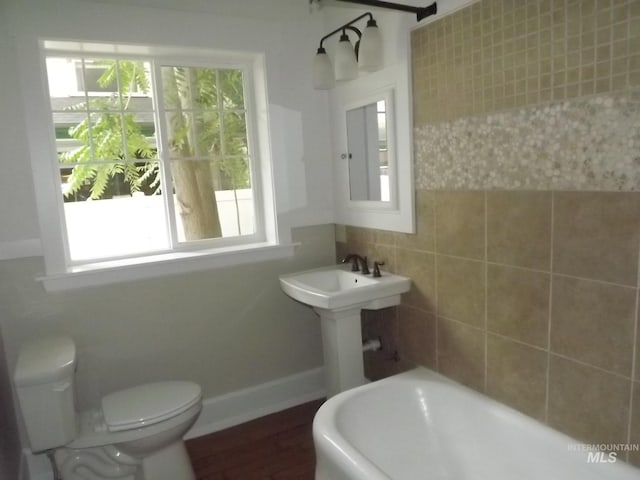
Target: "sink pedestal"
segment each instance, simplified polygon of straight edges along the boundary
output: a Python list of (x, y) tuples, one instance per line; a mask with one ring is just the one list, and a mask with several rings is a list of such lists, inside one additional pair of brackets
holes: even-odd
[(325, 384), (327, 399), (341, 392), (364, 384), (368, 382), (364, 375), (364, 369), (362, 343), (361, 316), (361, 309), (376, 310), (400, 304), (400, 295), (394, 295), (348, 308), (332, 310), (314, 307), (314, 311), (320, 315), (323, 347)]
[(348, 389), (365, 384), (362, 345), (361, 322), (361, 308), (356, 308), (339, 311), (333, 311), (316, 308), (314, 310), (320, 315), (324, 361), (325, 388), (328, 398)]

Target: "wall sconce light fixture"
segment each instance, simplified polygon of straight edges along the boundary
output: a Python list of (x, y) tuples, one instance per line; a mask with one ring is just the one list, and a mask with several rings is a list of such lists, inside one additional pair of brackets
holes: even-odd
[[(313, 68), (313, 83), (315, 89), (329, 89), (334, 86), (336, 80), (341, 81), (355, 79), (358, 74), (358, 68), (368, 71), (376, 71), (382, 67), (382, 39), (376, 22), (371, 13), (367, 12), (334, 30), (322, 38), (314, 59)], [(335, 69), (332, 65), (324, 46), (324, 41), (337, 33), (341, 33), (334, 57)], [(352, 25), (367, 17), (370, 17), (363, 32)], [(347, 33), (352, 31), (358, 36), (354, 48)]]
[[(372, 13), (368, 12), (339, 27), (322, 38), (313, 61), (313, 83), (314, 89), (323, 90), (334, 88), (336, 80), (341, 81), (350, 80), (357, 77), (359, 69), (366, 71), (378, 71), (382, 66), (382, 54), (383, 50), (382, 37)], [(418, 21), (438, 12), (436, 2), (427, 7), (416, 7), (378, 0), (337, 0), (343, 2), (360, 4), (415, 13)], [(337, 33), (341, 33), (334, 58), (335, 66), (331, 63), (323, 44), (325, 40)], [(362, 32), (352, 24), (369, 17), (365, 28)], [(358, 36), (354, 47), (353, 47), (347, 32), (353, 32)]]

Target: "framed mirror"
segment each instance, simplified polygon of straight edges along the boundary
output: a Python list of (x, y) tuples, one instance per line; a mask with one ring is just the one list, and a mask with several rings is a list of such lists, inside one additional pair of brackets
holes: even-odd
[(393, 151), (390, 152), (390, 137), (387, 126), (387, 114), (391, 105), (388, 98), (375, 99), (367, 104), (346, 109), (347, 148), (347, 157), (349, 165), (349, 183), (350, 201), (373, 201), (390, 202), (391, 198), (389, 175), (389, 157), (393, 157)]
[(336, 223), (347, 225), (410, 233), (415, 232), (411, 118), (408, 74), (400, 69), (387, 68), (340, 85), (331, 92), (332, 128), (334, 159), (335, 214)]

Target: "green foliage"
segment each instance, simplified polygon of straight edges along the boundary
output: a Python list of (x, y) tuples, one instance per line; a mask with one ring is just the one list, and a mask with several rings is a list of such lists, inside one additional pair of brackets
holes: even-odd
[(171, 133), (169, 141), (170, 146), (176, 157), (206, 157), (212, 160), (212, 176), (220, 178), (221, 188), (238, 189), (250, 187), (250, 171), (248, 161), (248, 150), (242, 72), (238, 70), (218, 70), (207, 68), (163, 67), (164, 95), (165, 107), (168, 113)]
[[(149, 93), (149, 81), (143, 63), (134, 61), (103, 61), (99, 64), (108, 66), (105, 71), (98, 80), (99, 86), (106, 87), (117, 82), (119, 72), (121, 84), (119, 91), (108, 97), (91, 98), (88, 102), (83, 102), (67, 108), (69, 112), (87, 112), (85, 118), (78, 124), (69, 128), (69, 137), (82, 142), (80, 146), (59, 156), (60, 163), (76, 163), (67, 181), (67, 187), (64, 193), (67, 198), (74, 195), (89, 183), (91, 199), (101, 199), (110, 183), (116, 176), (122, 176), (132, 192), (140, 191), (142, 185), (157, 174), (157, 162), (136, 162), (135, 160), (155, 158), (155, 148), (144, 135), (134, 113), (119, 113), (121, 106), (123, 110), (128, 110), (132, 92)], [(159, 192), (159, 184), (154, 177), (151, 182)]]
[[(79, 123), (69, 128), (69, 136), (82, 144), (76, 148), (60, 154), (59, 162), (74, 164), (66, 185), (65, 197), (71, 197), (89, 184), (91, 199), (101, 199), (115, 178), (123, 179), (131, 193), (150, 188), (155, 194), (161, 190), (158, 162), (148, 160), (156, 158), (157, 148), (142, 131), (144, 126), (131, 109), (133, 94), (150, 94), (151, 84), (149, 73), (142, 61), (104, 60), (97, 63), (107, 67), (97, 82), (103, 88), (118, 86), (117, 91), (108, 97), (96, 97), (68, 108), (68, 112), (85, 112), (87, 116)], [(237, 70), (219, 70), (208, 68), (163, 67), (163, 96), (170, 135), (168, 140), (172, 158), (191, 158), (208, 159), (212, 166), (211, 174), (223, 188), (246, 188), (250, 186), (250, 178), (242, 72)]]

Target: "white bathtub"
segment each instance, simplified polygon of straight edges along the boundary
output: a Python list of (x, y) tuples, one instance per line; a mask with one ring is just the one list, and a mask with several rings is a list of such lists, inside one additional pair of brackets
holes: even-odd
[(420, 368), (344, 392), (328, 400), (319, 410), (314, 420), (313, 434), (317, 460), (316, 480), (609, 480), (640, 480), (640, 470), (617, 460), (607, 452), (600, 454), (570, 450), (574, 448), (587, 448), (583, 444), (476, 392), (459, 385), (429, 370)]

